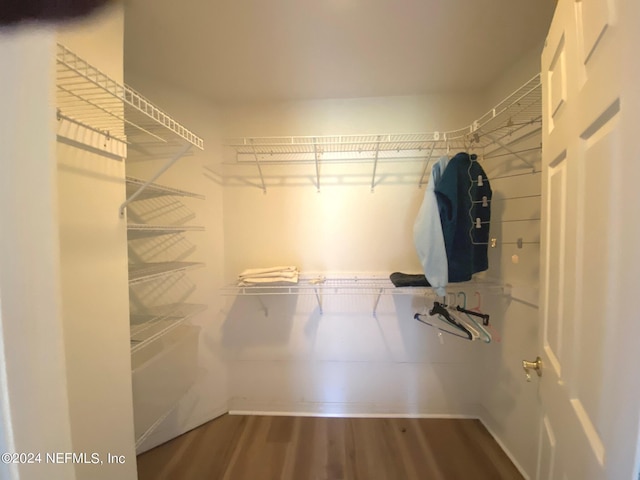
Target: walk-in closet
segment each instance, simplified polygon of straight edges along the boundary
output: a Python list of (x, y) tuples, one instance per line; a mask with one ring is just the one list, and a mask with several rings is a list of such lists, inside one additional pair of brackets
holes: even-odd
[(372, 2), (186, 2), (136, 0), (103, 6), (86, 15), (28, 11), (23, 22), (3, 13), (0, 42), (3, 119), (0, 128), (0, 364), (0, 479), (73, 479), (423, 479), (635, 480), (640, 477), (640, 389), (633, 365), (640, 335), (633, 302), (640, 264), (637, 179), (640, 175), (635, 130), (640, 123), (640, 65), (632, 48), (639, 43), (640, 4), (632, 0), (563, 0), (516, 5), (511, 1)]

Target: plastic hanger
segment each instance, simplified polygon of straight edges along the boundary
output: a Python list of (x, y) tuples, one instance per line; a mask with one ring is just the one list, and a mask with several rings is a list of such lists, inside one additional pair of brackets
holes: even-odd
[[(496, 330), (489, 322), (489, 315), (487, 315), (487, 323), (482, 322), (487, 328), (488, 333), (491, 335), (493, 341), (500, 343), (501, 341), (501, 336)], [(477, 305), (470, 310), (470, 311), (480, 315), (484, 315), (481, 311), (481, 304), (482, 296), (477, 290), (474, 295), (477, 299)]]
[(467, 339), (473, 340), (474, 336), (468, 328), (453, 317), (444, 305), (438, 302), (434, 302), (433, 306), (431, 310), (429, 310), (429, 315), (433, 316), (438, 315), (448, 323), (466, 334)]
[[(436, 328), (438, 331), (446, 333), (460, 338), (469, 339), (468, 335), (459, 331), (459, 329), (450, 325), (444, 320), (439, 319), (436, 317), (435, 321), (431, 320), (432, 319), (426, 320), (424, 319), (425, 315), (423, 314), (417, 313), (414, 315), (414, 319), (429, 326)], [(437, 323), (438, 321), (442, 323), (439, 326)]]
[(468, 315), (470, 315), (481, 318), (484, 326), (488, 326), (490, 317), (488, 314), (484, 314), (476, 311), (470, 310), (468, 310), (462, 307), (458, 306), (456, 306), (456, 310), (460, 312), (462, 312)]
[[(456, 304), (456, 311), (465, 313), (465, 317), (458, 319), (466, 324), (467, 328), (473, 333), (475, 338), (481, 338), (486, 343), (490, 343), (492, 339), (492, 335), (481, 325), (476, 320), (469, 315), (471, 314), (483, 317), (483, 326), (484, 325), (485, 316), (488, 325), (488, 315), (470, 311), (466, 309), (466, 293), (462, 292), (458, 292), (455, 296)], [(462, 296), (462, 307), (460, 307), (458, 298)]]

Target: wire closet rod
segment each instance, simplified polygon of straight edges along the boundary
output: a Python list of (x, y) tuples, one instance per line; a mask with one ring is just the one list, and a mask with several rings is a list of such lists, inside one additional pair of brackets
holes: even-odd
[(497, 242), (498, 245), (519, 245), (517, 246), (526, 245), (540, 245), (540, 243), (539, 241), (535, 242), (531, 241), (524, 242), (526, 241), (517, 242), (513, 242), (509, 241), (511, 242)]
[[(482, 158), (483, 160), (496, 158), (513, 155), (510, 151), (506, 153), (498, 154), (494, 155), (492, 154), (488, 155), (484, 155)], [(542, 147), (543, 146), (536, 146), (538, 147), (533, 147), (531, 148), (514, 151), (514, 153), (525, 153), (533, 151), (541, 151)]]
[(511, 197), (499, 198), (497, 198), (489, 200), (482, 200), (474, 201), (471, 203), (476, 204), (480, 204), (496, 202), (504, 201), (509, 200), (530, 199), (531, 198), (540, 198), (542, 194), (535, 194), (531, 195), (527, 195)]
[(542, 172), (539, 170), (535, 170), (537, 171), (533, 171), (520, 173), (505, 175), (493, 177), (491, 179), (492, 182), (496, 180), (512, 178), (522, 176), (526, 176), (534, 174), (539, 174)]
[[(542, 219), (538, 218), (528, 218), (526, 219), (516, 219), (504, 220), (500, 220), (496, 223), (513, 223), (520, 222), (535, 221), (539, 221)], [(481, 225), (493, 223), (493, 221), (483, 221), (479, 222), (475, 221), (473, 225), (483, 224)]]

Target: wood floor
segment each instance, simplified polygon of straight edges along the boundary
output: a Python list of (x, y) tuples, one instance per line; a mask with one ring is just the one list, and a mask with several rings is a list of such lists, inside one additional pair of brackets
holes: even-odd
[(523, 478), (489, 433), (477, 419), (404, 419), (400, 418), (366, 419), (299, 417), (245, 416), (225, 415), (139, 456), (138, 461), (139, 480), (418, 480), (519, 480)]

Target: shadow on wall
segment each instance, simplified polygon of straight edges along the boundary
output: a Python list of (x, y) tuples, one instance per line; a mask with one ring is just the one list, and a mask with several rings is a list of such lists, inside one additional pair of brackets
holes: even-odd
[[(238, 352), (253, 348), (286, 347), (290, 340), (291, 332), (297, 308), (297, 295), (264, 295), (236, 296), (228, 311), (222, 328), (222, 346), (227, 350)], [(313, 324), (313, 313), (309, 321)]]
[[(504, 315), (510, 304), (509, 297), (489, 299), (489, 295), (483, 295), (482, 312), (490, 314), (495, 339), (488, 344), (478, 340), (471, 341), (444, 333), (439, 333), (437, 329), (414, 320), (415, 313), (428, 315), (428, 311), (438, 296), (410, 296), (412, 297), (398, 296), (394, 298), (398, 315), (398, 327), (403, 346), (397, 351), (402, 354), (396, 361), (419, 364), (421, 369), (416, 370), (414, 378), (407, 380), (408, 403), (417, 405), (433, 414), (457, 414), (479, 416), (480, 405), (485, 403), (488, 397), (497, 402), (502, 413), (508, 416), (510, 411), (515, 410), (521, 388), (519, 380), (514, 377), (511, 369), (500, 368), (500, 363), (505, 361), (504, 344), (501, 340)], [(473, 297), (469, 299), (469, 308), (476, 306)], [(461, 302), (464, 296), (458, 296)]]
[(481, 381), (483, 404), (492, 403), (506, 417), (516, 408), (522, 389), (521, 379), (515, 376), (513, 368), (509, 368), (510, 351), (521, 349), (521, 341), (516, 338), (517, 330), (505, 320), (511, 312), (512, 299), (507, 295), (490, 297), (485, 299), (485, 309), (491, 313), (491, 327), (497, 340), (488, 345), (483, 357), (482, 383)]
[(490, 268), (488, 272), (488, 276), (493, 279), (499, 279), (503, 278), (502, 264), (500, 260), (502, 249), (502, 245), (500, 245), (504, 238), (505, 233), (503, 230), (503, 225), (502, 220), (504, 219), (505, 207), (504, 194), (500, 191), (494, 188), (491, 203), (491, 221), (489, 235), (490, 243), (492, 238), (497, 239), (498, 244), (498, 248), (489, 246), (487, 250), (489, 264)]

